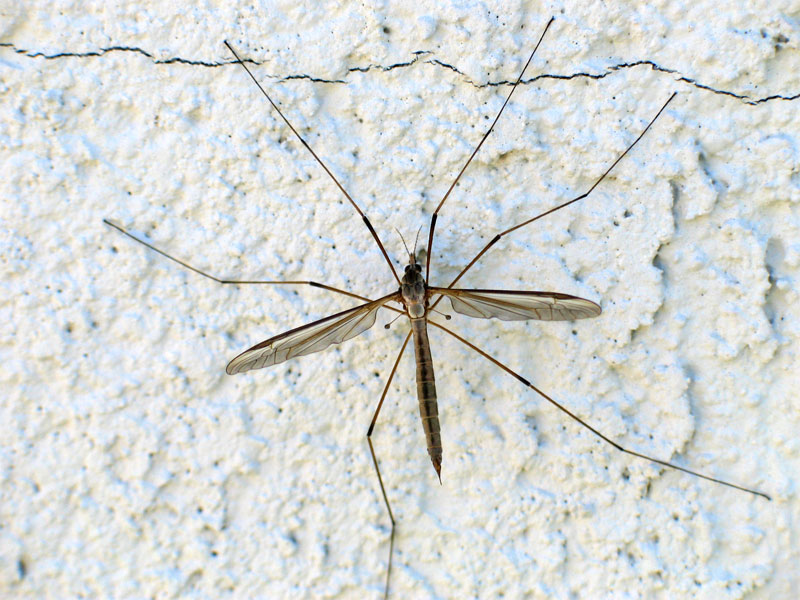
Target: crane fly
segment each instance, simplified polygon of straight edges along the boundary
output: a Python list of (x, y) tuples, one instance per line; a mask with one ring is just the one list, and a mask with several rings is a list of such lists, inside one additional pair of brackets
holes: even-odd
[(599, 316), (602, 309), (595, 302), (566, 294), (550, 292), (491, 289), (463, 289), (454, 287), (466, 272), (499, 240), (515, 231), (587, 197), (647, 132), (677, 94), (672, 94), (633, 142), (613, 162), (586, 192), (501, 232), (489, 241), (445, 288), (428, 285), (436, 224), (440, 211), (461, 177), (493, 129), (523, 77), (546, 33), (553, 22), (551, 18), (492, 123), (463, 166), (432, 214), (428, 232), (428, 243), (425, 251), (408, 251), (408, 263), (401, 278), (397, 273), (380, 238), (366, 215), (325, 164), (292, 125), (228, 42), (224, 43), (283, 121), (324, 170), (359, 215), (388, 265), (399, 287), (383, 297), (373, 300), (348, 291), (312, 281), (264, 281), (223, 279), (202, 271), (146, 242), (112, 221), (104, 219), (105, 223), (137, 242), (192, 271), (221, 284), (308, 285), (361, 300), (362, 304), (274, 336), (242, 352), (227, 364), (226, 372), (231, 375), (278, 364), (293, 358), (319, 352), (334, 344), (340, 344), (359, 335), (374, 326), (380, 309), (387, 309), (409, 319), (410, 327), (385, 384), (367, 432), (367, 439), (380, 489), (391, 524), (390, 541), (383, 597), (388, 597), (396, 523), (388, 498), (371, 437), (388, 390), (409, 341), (413, 337), (416, 362), (416, 377), (420, 416), (430, 459), (440, 482), (443, 453), (432, 356), (427, 331), (428, 324), (444, 331), (511, 375), (603, 441), (624, 453), (707, 480), (771, 500), (765, 493), (725, 481), (625, 448), (606, 436), (506, 365), (429, 316), (444, 298), (448, 299), (454, 312), (475, 318), (515, 321), (525, 320), (568, 321)]

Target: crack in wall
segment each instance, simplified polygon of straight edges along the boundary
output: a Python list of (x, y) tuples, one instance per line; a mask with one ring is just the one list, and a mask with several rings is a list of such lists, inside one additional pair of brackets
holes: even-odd
[[(728, 90), (715, 88), (692, 78), (682, 75), (676, 70), (661, 66), (651, 60), (641, 60), (610, 65), (605, 72), (598, 73), (578, 72), (566, 75), (545, 73), (520, 81), (521, 86), (531, 84), (541, 79), (569, 80), (577, 78), (602, 79), (618, 71), (645, 65), (657, 72), (676, 75), (675, 81), (686, 83), (699, 89), (734, 98), (747, 105), (756, 105), (777, 100), (790, 101), (800, 99), (800, 92), (791, 95), (775, 94), (759, 98), (752, 98), (745, 94), (739, 94)], [(131, 52), (140, 54), (152, 60), (154, 64), (182, 64), (212, 68), (236, 64), (236, 60), (217, 62), (198, 61), (177, 57), (158, 59), (152, 54), (138, 47), (114, 46), (81, 53), (73, 52), (62, 52), (50, 54), (18, 48), (12, 43), (2, 42), (0, 47), (5, 47), (30, 58), (42, 58), (49, 60), (64, 58), (79, 58), (100, 57), (111, 52)], [(414, 57), (408, 61), (386, 65), (372, 64), (362, 67), (353, 67), (348, 69), (348, 73), (357, 72), (365, 73), (374, 70), (389, 71), (399, 68), (408, 68), (420, 61), (426, 55), (430, 55), (431, 51), (413, 51)], [(504, 80), (482, 84), (476, 83), (454, 66), (431, 57), (425, 63), (450, 70), (464, 78), (466, 82), (476, 88), (495, 87), (513, 85), (514, 81)], [(275, 78), (279, 82), (294, 80), (306, 80), (319, 83), (346, 84), (344, 79), (325, 79), (306, 74), (294, 74)], [(257, 66), (264, 64), (247, 58), (242, 61)]]

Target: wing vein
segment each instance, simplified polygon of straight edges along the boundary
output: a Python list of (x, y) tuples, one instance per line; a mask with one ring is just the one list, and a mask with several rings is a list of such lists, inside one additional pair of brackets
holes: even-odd
[(559, 320), (572, 320), (593, 317), (599, 315), (601, 311), (600, 306), (591, 301), (571, 295), (553, 292), (504, 290), (430, 288), (432, 292), (447, 296), (455, 312), (477, 318), (496, 318), (509, 321), (530, 319), (550, 321)]
[(399, 293), (395, 292), (377, 300), (349, 309), (285, 332), (261, 342), (238, 355), (227, 365), (226, 372), (232, 374), (273, 365), (295, 357), (309, 354), (323, 350), (332, 344), (341, 343), (362, 333), (374, 325), (378, 312), (387, 302), (398, 300)]

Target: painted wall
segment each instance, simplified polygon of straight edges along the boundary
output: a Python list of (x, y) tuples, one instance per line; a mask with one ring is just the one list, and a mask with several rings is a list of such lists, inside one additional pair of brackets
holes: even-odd
[(256, 75), (370, 218), (398, 267), (405, 261), (401, 238), (425, 237), (431, 213), (494, 117), (551, 15), (556, 18), (504, 115), (440, 213), (430, 283), (446, 285), (495, 234), (589, 189), (675, 90), (679, 94), (640, 143), (587, 199), (504, 238), (464, 277), (463, 286), (560, 291), (600, 302), (601, 317), (576, 323), (509, 323), (454, 316), (449, 325), (625, 447), (770, 494), (770, 501), (625, 456), (577, 425), (511, 377), (448, 335), (431, 330), (444, 440), (443, 485), (439, 485), (426, 453), (417, 411), (412, 353), (404, 355), (373, 437), (398, 525), (392, 580), (393, 598), (793, 598), (798, 585), (800, 321), (800, 4), (767, 0), (756, 2), (544, 3), (459, 2), (278, 4), (66, 3), (5, 4), (0, 11), (0, 192), (2, 442), (0, 446), (0, 594), (6, 598), (380, 598), (388, 550), (388, 523), (364, 435), (408, 325), (385, 312), (371, 331), (340, 347), (247, 375), (227, 376), (223, 367), (241, 350), (281, 331), (354, 305), (355, 301), (311, 287), (221, 286), (175, 265), (102, 224), (109, 217), (191, 264), (222, 277), (320, 281), (374, 299), (397, 286), (356, 212), (282, 123), (222, 43), (226, 39), (248, 59)]

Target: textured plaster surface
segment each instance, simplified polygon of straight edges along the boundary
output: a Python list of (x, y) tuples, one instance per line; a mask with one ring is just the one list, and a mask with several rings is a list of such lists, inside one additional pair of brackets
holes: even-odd
[(0, 595), (5, 598), (380, 598), (390, 530), (363, 435), (408, 326), (383, 313), (374, 329), (340, 347), (247, 375), (227, 376), (223, 367), (239, 351), (271, 335), (355, 304), (346, 298), (308, 287), (223, 287), (180, 268), (101, 224), (107, 216), (198, 267), (220, 276), (320, 281), (374, 298), (397, 286), (356, 213), (277, 117), (221, 42), (229, 40), (371, 219), (394, 260), (404, 258), (396, 228), (413, 240), (493, 118), (551, 14), (556, 20), (502, 119), (442, 210), (434, 254), (432, 283), (444, 285), (499, 231), (586, 191), (675, 90), (680, 94), (638, 146), (586, 200), (516, 232), (495, 246), (463, 281), (464, 286), (551, 290), (583, 296), (603, 305), (600, 318), (576, 323), (507, 323), (454, 316), (450, 325), (622, 445), (769, 493), (773, 502), (621, 455), (474, 352), (438, 331), (431, 331), (444, 439), (443, 486), (430, 467), (417, 413), (412, 352), (403, 357), (374, 436), (398, 525), (392, 586), (394, 598), (794, 598), (799, 585), (800, 376), (800, 6), (796, 0), (755, 2), (539, 3), (514, 2), (294, 3), (0, 3), (0, 359)]

